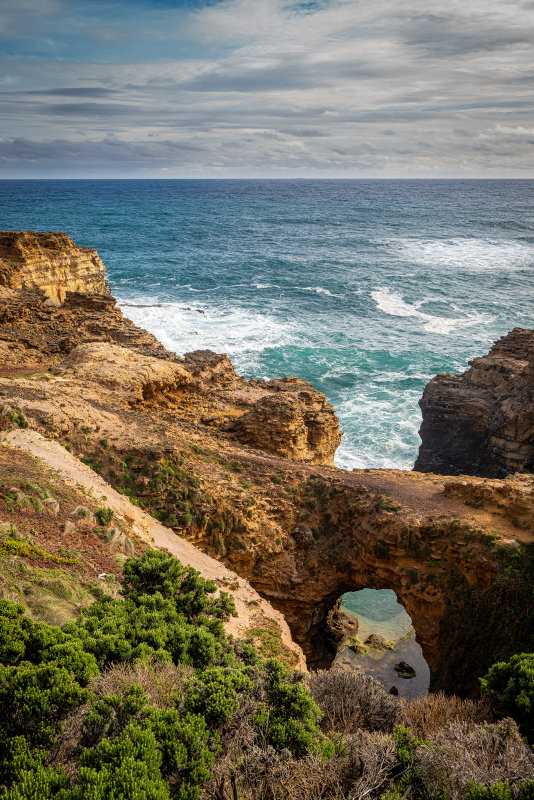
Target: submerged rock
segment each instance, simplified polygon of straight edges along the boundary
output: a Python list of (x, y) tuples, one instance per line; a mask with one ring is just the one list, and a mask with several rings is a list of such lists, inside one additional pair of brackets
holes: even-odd
[(380, 634), (372, 633), (365, 639), (364, 644), (371, 649), (378, 650), (385, 650), (387, 649), (392, 650), (394, 647), (394, 643), (388, 640)]
[(405, 661), (400, 661), (395, 664), (394, 668), (400, 678), (409, 679), (416, 677), (416, 670)]

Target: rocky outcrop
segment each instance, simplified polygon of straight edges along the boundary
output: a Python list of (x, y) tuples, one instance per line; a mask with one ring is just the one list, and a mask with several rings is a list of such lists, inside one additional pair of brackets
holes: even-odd
[(267, 391), (255, 404), (251, 410), (239, 418), (232, 428), (240, 442), (283, 457), (297, 461), (322, 464), (333, 464), (334, 455), (340, 442), (342, 433), (339, 429), (339, 422), (332, 406), (327, 403), (324, 394), (315, 390), (310, 384), (296, 378), (288, 377), (281, 380), (255, 382), (254, 386), (260, 386)]
[[(524, 579), (532, 534), (532, 488), (525, 478), (497, 481), (463, 478), (458, 481), (415, 472), (380, 470), (340, 471), (330, 465), (341, 435), (335, 415), (322, 394), (298, 378), (249, 382), (237, 375), (228, 357), (203, 350), (178, 357), (123, 317), (111, 297), (71, 291), (59, 308), (39, 289), (0, 289), (5, 299), (0, 306), (0, 392), (0, 429), (29, 429), (62, 443), (124, 495), (128, 495), (181, 537), (232, 568), (283, 614), (312, 666), (329, 665), (344, 634), (337, 607), (342, 594), (364, 588), (392, 589), (408, 611), (437, 686), (469, 691), (492, 661), (510, 656), (511, 648), (532, 649), (529, 631), (532, 589)], [(471, 389), (473, 413), (463, 428), (470, 435), (474, 420), (490, 419), (497, 430), (500, 418), (519, 421), (527, 404), (531, 359), (517, 357), (518, 343), (532, 341), (530, 332), (515, 331), (506, 346), (495, 347), (490, 357), (473, 362), (472, 376), (441, 376)], [(498, 387), (501, 417), (492, 416), (494, 388)], [(510, 441), (528, 438), (518, 421)], [(455, 392), (451, 391), (446, 417), (452, 424)], [(513, 402), (506, 403), (506, 388), (515, 390)], [(34, 373), (27, 370), (35, 361), (41, 365)], [(477, 363), (495, 359), (489, 369)], [(9, 379), (1, 375), (9, 364)]]
[(78, 293), (68, 293), (62, 305), (58, 306), (47, 298), (41, 289), (22, 289), (17, 291), (9, 290), (10, 294), (0, 305), (0, 370), (5, 371), (15, 366), (31, 369), (39, 365), (47, 367), (59, 364), (67, 354), (80, 344), (97, 341), (111, 342), (134, 349), (142, 353), (168, 359), (173, 357), (154, 337), (123, 316), (114, 298), (107, 296), (86, 295)]
[(178, 363), (146, 356), (132, 350), (112, 344), (99, 342), (80, 345), (73, 350), (60, 366), (53, 368), (54, 373), (81, 381), (99, 384), (115, 391), (132, 403), (148, 401), (163, 403), (165, 398), (181, 394), (191, 382), (190, 374)]
[(40, 288), (51, 301), (61, 305), (68, 292), (82, 292), (89, 295), (110, 295), (110, 289), (105, 276), (105, 267), (95, 249), (76, 246), (72, 239), (63, 232), (3, 231), (0, 235), (0, 285), (11, 289)]
[(472, 368), (460, 375), (439, 374), (426, 386), (420, 404), (423, 417), (420, 433), (422, 441), (414, 469), (423, 472), (432, 472), (449, 475), (476, 475), (490, 477), (502, 477), (515, 472), (534, 472), (534, 331), (516, 328), (495, 343), (488, 355), (469, 362)]
[[(248, 382), (236, 375), (234, 367), (226, 355), (204, 350), (180, 356), (169, 352), (152, 336), (124, 317), (110, 293), (103, 264), (94, 249), (77, 247), (66, 234), (8, 231), (0, 234), (0, 369), (35, 369), (43, 365), (81, 380), (98, 382), (129, 396), (129, 402), (148, 401), (163, 407), (188, 405), (189, 414), (194, 407), (196, 422), (221, 428), (233, 434), (242, 444), (286, 458), (309, 463), (331, 464), (341, 437), (338, 419), (322, 393), (298, 378)], [(118, 345), (132, 352), (112, 348)]]

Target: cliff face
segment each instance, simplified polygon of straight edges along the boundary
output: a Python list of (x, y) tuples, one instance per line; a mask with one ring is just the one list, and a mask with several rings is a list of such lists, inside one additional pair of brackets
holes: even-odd
[(57, 232), (39, 233), (32, 231), (2, 231), (0, 235), (0, 285), (12, 289), (39, 288), (53, 301), (59, 304), (63, 302), (67, 292), (82, 292), (89, 295), (110, 295), (110, 290), (105, 275), (105, 267), (95, 249), (76, 246), (72, 239), (63, 233)]
[[(51, 307), (39, 289), (18, 290), (0, 310), (0, 357), (4, 348), (12, 377), (0, 377), (0, 431), (22, 425), (62, 444), (125, 495), (131, 497), (180, 536), (221, 561), (250, 582), (284, 616), (312, 666), (328, 665), (335, 654), (336, 640), (331, 624), (340, 595), (366, 587), (393, 589), (406, 607), (438, 687), (471, 689), (488, 666), (516, 645), (528, 650), (528, 629), (522, 616), (529, 607), (513, 573), (502, 568), (533, 542), (534, 485), (527, 480), (492, 481), (464, 478), (458, 482), (420, 473), (383, 470), (342, 471), (330, 466), (340, 435), (336, 416), (322, 394), (298, 378), (249, 382), (237, 375), (228, 357), (203, 350), (180, 357), (165, 350), (154, 338), (125, 319), (110, 297), (70, 293), (61, 307)], [(530, 361), (501, 354), (498, 368), (488, 370), (503, 392), (502, 406), (520, 416), (523, 400), (505, 404), (506, 385), (496, 381), (505, 360), (508, 388), (517, 387), (519, 373), (526, 384)], [(491, 409), (489, 382), (476, 367), (477, 383), (487, 387), (487, 409)], [(512, 337), (528, 341), (528, 332), (513, 332)]]
[(488, 355), (471, 361), (471, 368), (461, 375), (439, 374), (426, 386), (420, 403), (423, 419), (420, 434), (422, 441), (414, 470), (453, 475), (465, 474), (492, 477), (503, 477), (514, 472), (534, 470), (534, 330), (515, 329), (495, 343)]

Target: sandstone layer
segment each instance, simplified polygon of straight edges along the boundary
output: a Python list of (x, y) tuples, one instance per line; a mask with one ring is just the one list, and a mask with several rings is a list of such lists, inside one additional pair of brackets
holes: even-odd
[(2, 400), (0, 427), (9, 432), (18, 426), (57, 441), (114, 487), (180, 537), (224, 564), (247, 581), (283, 615), (312, 667), (330, 664), (343, 635), (335, 611), (341, 594), (364, 588), (391, 588), (407, 609), (432, 672), (433, 685), (468, 692), (477, 688), (477, 677), (495, 660), (530, 647), (529, 587), (521, 580), (533, 540), (533, 488), (528, 478), (515, 477), (503, 482), (465, 477), (457, 481), (430, 474), (384, 470), (343, 471), (330, 466), (340, 435), (334, 413), (322, 394), (297, 378), (249, 382), (237, 375), (228, 357), (203, 350), (180, 357), (165, 350), (155, 339), (125, 319), (112, 300), (69, 294), (62, 306), (52, 311), (34, 293), (25, 307), (23, 289), (18, 294), (19, 318), (27, 314), (28, 326), (0, 318), (0, 339), (12, 354), (10, 377), (0, 377)]
[(34, 288), (40, 289), (54, 302), (61, 303), (65, 298), (67, 292), (82, 292), (89, 295), (109, 295), (110, 291), (105, 276), (105, 267), (95, 249), (76, 246), (72, 239), (65, 234), (59, 232), (39, 233), (32, 231), (0, 231), (0, 285), (11, 289)]
[(516, 328), (495, 343), (488, 355), (471, 361), (469, 370), (459, 375), (440, 373), (426, 386), (420, 403), (423, 419), (420, 434), (422, 441), (414, 470), (452, 475), (464, 474), (491, 477), (502, 477), (515, 472), (534, 472), (534, 331)]

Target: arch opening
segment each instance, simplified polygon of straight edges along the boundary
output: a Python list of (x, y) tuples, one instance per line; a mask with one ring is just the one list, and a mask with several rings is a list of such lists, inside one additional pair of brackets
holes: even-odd
[[(401, 697), (412, 698), (427, 695), (430, 682), (430, 670), (415, 632), (411, 618), (393, 590), (364, 588), (360, 590), (343, 594), (338, 608), (341, 613), (342, 623), (346, 623), (348, 634), (343, 645), (339, 649), (334, 661), (337, 666), (347, 670), (358, 669), (376, 678), (386, 690)], [(401, 663), (409, 666), (415, 674), (405, 669), (394, 669)], [(350, 622), (355, 618), (358, 622), (356, 634)]]

